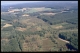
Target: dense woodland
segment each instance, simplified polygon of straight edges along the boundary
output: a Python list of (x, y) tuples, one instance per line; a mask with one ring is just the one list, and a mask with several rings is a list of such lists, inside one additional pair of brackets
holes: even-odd
[[(61, 32), (63, 33), (59, 33), (59, 37), (66, 40), (70, 41), (70, 45), (72, 45), (77, 51), (78, 49), (78, 44), (77, 40), (78, 42), (77, 36), (78, 38), (78, 32)], [(75, 37), (75, 38), (74, 39), (74, 37)]]
[[(45, 5), (43, 1), (41, 5), (41, 1), (38, 5), (36, 5), (38, 3), (34, 3), (36, 4), (33, 3), (32, 4), (35, 4), (31, 6), (30, 5), (26, 6), (25, 4), (13, 5), (11, 5), (15, 8), (13, 9), (18, 8), (20, 9), (24, 7), (26, 8), (28, 7), (32, 8), (30, 7), (34, 8), (37, 7), (42, 8), (40, 7), (45, 7), (46, 10), (48, 8), (55, 9), (57, 10), (41, 11), (33, 12), (35, 11), (28, 13), (30, 12), (25, 13), (24, 10), (22, 13), (20, 12), (17, 13), (19, 14), (7, 13), (6, 14), (7, 10), (8, 8), (9, 10), (9, 6), (5, 6), (5, 8), (0, 9), (2, 10), (1, 14), (2, 12), (1, 17), (1, 51), (4, 52), (14, 52), (18, 51), (16, 52), (35, 51), (33, 52), (38, 51), (54, 51), (52, 52), (57, 51), (78, 51), (78, 11), (77, 7), (78, 8), (76, 3), (75, 2), (73, 6), (73, 3), (65, 2), (67, 3), (63, 3), (61, 4), (60, 2), (59, 4), (55, 3), (54, 4), (54, 5), (52, 4), (53, 2), (45, 3)], [(43, 13), (58, 13), (54, 15), (46, 15)], [(21, 15), (26, 14), (30, 16), (23, 16)], [(65, 41), (63, 41), (59, 39), (67, 40)], [(66, 11), (68, 12), (62, 12), (63, 10)], [(69, 10), (65, 10), (68, 8), (69, 8)], [(26, 4), (30, 4), (31, 3), (28, 3)], [(65, 42), (67, 41), (70, 43)], [(58, 7), (55, 6), (60, 6)], [(64, 4), (65, 4), (64, 6), (63, 4)], [(66, 4), (68, 4), (67, 6)], [(66, 6), (66, 8), (64, 7)], [(63, 13), (60, 13), (61, 12)]]

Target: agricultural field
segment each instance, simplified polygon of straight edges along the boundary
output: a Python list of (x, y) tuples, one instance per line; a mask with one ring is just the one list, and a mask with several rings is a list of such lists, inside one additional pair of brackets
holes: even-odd
[(41, 7), (39, 8), (27, 8), (29, 9), (24, 12), (25, 13), (30, 13), (43, 11), (51, 11), (56, 9), (47, 8)]

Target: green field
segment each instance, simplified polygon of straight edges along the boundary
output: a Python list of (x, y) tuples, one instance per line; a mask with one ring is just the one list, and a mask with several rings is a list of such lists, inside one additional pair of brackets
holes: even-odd
[[(38, 9), (30, 8), (30, 9), (25, 11), (24, 13), (29, 13), (40, 12)], [(44, 8), (40, 11), (52, 11), (57, 9), (45, 8)]]

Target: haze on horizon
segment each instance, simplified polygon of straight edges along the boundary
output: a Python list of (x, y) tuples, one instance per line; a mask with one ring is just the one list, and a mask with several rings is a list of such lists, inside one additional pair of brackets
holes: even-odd
[(1, 1), (1, 5), (11, 5), (23, 3), (27, 3), (36, 2), (41, 2), (39, 1)]
[[(45, 2), (43, 1), (1, 1), (1, 5), (11, 5), (23, 3), (28, 3), (39, 2)], [(54, 2), (58, 3), (59, 2), (70, 2), (75, 3), (79, 1), (53, 1)], [(48, 0), (48, 2), (49, 2), (49, 1)], [(52, 2), (52, 1), (51, 1), (51, 2)]]

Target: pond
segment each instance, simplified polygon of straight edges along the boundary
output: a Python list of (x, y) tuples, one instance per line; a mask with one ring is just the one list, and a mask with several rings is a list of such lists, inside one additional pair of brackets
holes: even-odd
[(68, 49), (78, 51), (78, 49), (74, 48), (71, 44), (67, 43), (66, 45)]

